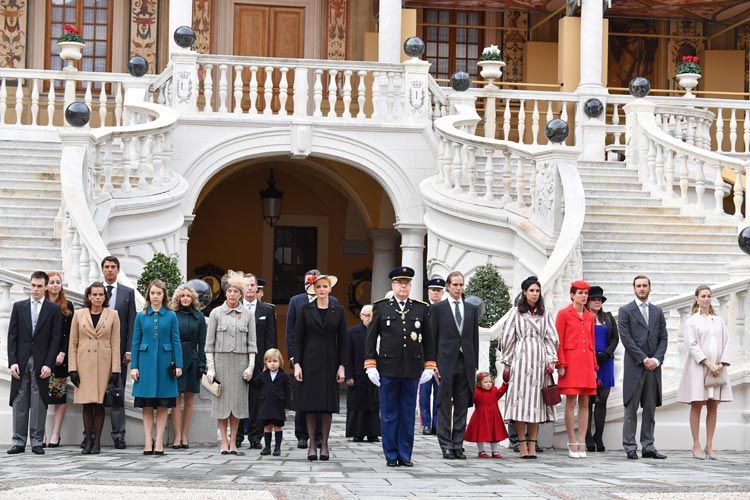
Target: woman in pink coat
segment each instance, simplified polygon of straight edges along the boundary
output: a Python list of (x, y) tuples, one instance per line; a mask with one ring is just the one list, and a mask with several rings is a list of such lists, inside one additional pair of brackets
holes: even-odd
[[(711, 291), (708, 286), (702, 285), (695, 290), (695, 301), (692, 307), (691, 315), (685, 323), (683, 335), (688, 354), (682, 373), (677, 395), (678, 401), (690, 404), (690, 425), (693, 441), (693, 457), (701, 460), (705, 458), (716, 460), (713, 448), (713, 439), (716, 426), (718, 405), (720, 401), (732, 401), (732, 391), (726, 375), (726, 367), (730, 365), (727, 327), (723, 319), (716, 314), (711, 304)], [(706, 421), (706, 449), (701, 448), (699, 437), (701, 412), (704, 404), (707, 408)], [(717, 376), (724, 379), (725, 383), (716, 385), (711, 382), (711, 378), (715, 381)]]

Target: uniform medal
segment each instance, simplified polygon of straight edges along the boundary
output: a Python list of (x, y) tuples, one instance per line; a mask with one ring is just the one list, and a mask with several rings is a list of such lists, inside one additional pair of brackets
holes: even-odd
[(419, 329), (421, 324), (419, 320), (416, 320), (414, 324), (414, 327), (418, 329)]
[(411, 338), (413, 341), (417, 341), (417, 337), (418, 338), (416, 333), (415, 332), (411, 332)]

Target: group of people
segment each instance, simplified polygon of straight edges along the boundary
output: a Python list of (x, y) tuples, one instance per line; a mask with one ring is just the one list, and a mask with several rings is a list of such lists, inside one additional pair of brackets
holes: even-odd
[[(84, 292), (84, 307), (76, 311), (65, 295), (60, 274), (35, 271), (30, 279), (31, 298), (14, 303), (9, 326), (8, 347), (14, 427), (11, 454), (24, 452), (29, 435), (33, 453), (44, 454), (44, 447), (58, 447), (66, 400), (67, 377), (75, 387), (74, 403), (83, 405), (83, 454), (100, 454), (105, 405), (110, 407), (115, 448), (126, 448), (123, 407), (125, 375), (132, 378), (134, 405), (143, 411), (144, 455), (163, 455), (166, 423), (171, 409), (174, 449), (188, 448), (194, 397), (204, 386), (212, 390), (212, 416), (217, 419), (221, 454), (237, 455), (244, 438), (263, 455), (280, 455), (287, 410), (295, 410), (295, 437), (310, 461), (329, 460), (332, 414), (339, 412), (339, 385), (348, 386), (346, 434), (356, 442), (381, 440), (387, 467), (411, 466), (418, 393), (423, 434), (436, 434), (444, 460), (466, 459), (464, 441), (477, 443), (479, 458), (502, 458), (498, 444), (509, 437), (504, 420), (512, 422), (521, 459), (536, 459), (539, 424), (555, 420), (554, 373), (564, 402), (568, 457), (585, 458), (590, 451), (604, 451), (603, 434), (609, 391), (614, 385), (614, 352), (620, 340), (625, 348), (623, 388), (623, 447), (629, 459), (637, 459), (637, 409), (643, 408), (640, 444), (643, 458), (666, 459), (654, 446), (654, 413), (661, 404), (661, 367), (667, 347), (666, 322), (662, 310), (648, 301), (652, 283), (642, 274), (633, 280), (635, 299), (620, 308), (617, 320), (602, 307), (606, 299), (602, 288), (577, 280), (570, 287), (571, 304), (555, 315), (545, 307), (540, 281), (532, 276), (523, 281), (517, 302), (503, 319), (500, 334), (500, 360), (504, 367), (500, 387), (489, 373), (479, 371), (479, 309), (464, 299), (464, 277), (459, 271), (428, 281), (430, 304), (410, 298), (414, 270), (403, 266), (390, 271), (390, 296), (360, 309), (360, 324), (347, 329), (345, 310), (331, 293), (339, 279), (312, 269), (305, 275), (304, 292), (290, 298), (286, 326), (289, 373), (277, 344), (275, 307), (262, 301), (263, 281), (252, 274), (229, 271), (221, 281), (226, 300), (206, 318), (199, 308), (197, 292), (183, 284), (169, 298), (165, 284), (156, 279), (147, 285), (145, 308), (136, 314), (134, 291), (117, 281), (120, 265), (115, 256), (102, 260), (103, 281), (90, 284)], [(694, 307), (683, 332), (688, 351), (677, 399), (689, 404), (694, 458), (717, 459), (712, 445), (719, 402), (733, 399), (725, 368), (730, 364), (726, 324), (711, 307), (711, 290), (704, 285), (696, 290)], [(45, 440), (47, 404), (56, 404), (54, 429)], [(702, 406), (707, 406), (705, 449), (698, 441)], [(469, 407), (476, 407), (467, 426)], [(502, 414), (499, 399), (506, 396)]]

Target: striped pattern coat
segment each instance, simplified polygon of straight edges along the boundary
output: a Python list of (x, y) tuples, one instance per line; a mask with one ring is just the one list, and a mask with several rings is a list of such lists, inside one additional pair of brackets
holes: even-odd
[(504, 417), (507, 420), (537, 423), (555, 420), (555, 409), (544, 404), (541, 392), (545, 377), (544, 372), (546, 363), (557, 363), (558, 335), (555, 328), (555, 323), (548, 311), (542, 316), (532, 315), (528, 313), (521, 314), (517, 308), (512, 308), (502, 329), (501, 344), (501, 361), (511, 367)]

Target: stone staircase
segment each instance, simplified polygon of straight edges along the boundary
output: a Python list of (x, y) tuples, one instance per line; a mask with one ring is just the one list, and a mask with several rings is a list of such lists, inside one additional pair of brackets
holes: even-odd
[(60, 165), (61, 146), (59, 142), (0, 140), (0, 267), (24, 274), (29, 274), (35, 270), (62, 270), (60, 239), (54, 237), (54, 222), (61, 204)]
[(642, 190), (635, 170), (626, 169), (623, 162), (579, 162), (579, 170), (586, 194), (587, 206), (583, 231), (583, 262), (584, 280), (603, 287), (608, 300), (606, 309), (615, 313), (621, 305), (633, 299), (632, 280), (638, 274), (647, 274), (652, 280), (651, 300), (660, 300), (693, 291), (700, 284), (713, 284), (728, 280), (730, 276), (726, 266), (742, 255), (737, 245), (737, 226), (729, 220), (724, 224), (706, 224), (703, 218), (680, 215), (679, 209), (664, 207)]

